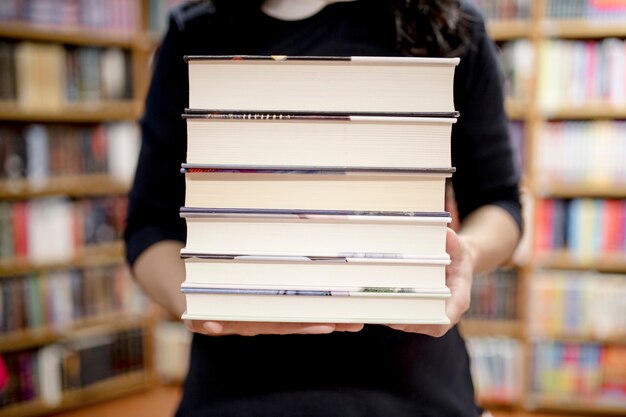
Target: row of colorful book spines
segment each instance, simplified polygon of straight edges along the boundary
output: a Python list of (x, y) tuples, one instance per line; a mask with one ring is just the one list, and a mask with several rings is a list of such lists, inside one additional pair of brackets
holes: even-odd
[(120, 264), (105, 266), (42, 272), (0, 279), (0, 337), (22, 329), (63, 328), (83, 320), (122, 314), (144, 314), (147, 300), (144, 294), (130, 277), (126, 267)]
[(558, 104), (565, 104), (569, 107), (585, 104), (589, 102), (622, 105), (626, 102), (626, 88), (623, 78), (625, 67), (626, 44), (624, 40), (613, 38), (607, 38), (601, 41), (549, 40), (542, 43), (539, 50), (540, 57), (542, 64), (538, 72), (539, 86), (539, 100), (540, 104), (547, 107)]
[(51, 176), (96, 173), (107, 173), (109, 169), (108, 152), (110, 136), (110, 126), (104, 124), (86, 125), (88, 126), (45, 124), (4, 124), (0, 128), (0, 179), (17, 179), (30, 177), (34, 171)]
[(489, 399), (503, 401), (515, 401), (521, 392), (523, 380), (521, 367), (522, 349), (521, 343), (515, 339), (503, 337), (467, 337), (466, 342), (472, 362), (472, 374), (478, 397), (482, 399)]
[(582, 255), (589, 254), (613, 254), (626, 252), (626, 199), (543, 199), (536, 201), (535, 214), (537, 220), (535, 230), (535, 246), (538, 251), (548, 251), (562, 249), (567, 249), (574, 254)]
[(512, 319), (517, 316), (518, 284), (517, 274), (507, 273), (498, 274), (490, 274), (487, 276), (475, 276), (472, 285), (470, 308), (465, 315), (471, 318), (500, 319)]
[(531, 0), (472, 0), (480, 9), (485, 18), (491, 20), (523, 19), (529, 19), (531, 10)]
[(136, 0), (109, 0), (105, 1), (91, 0), (4, 0), (0, 6), (0, 21), (13, 21), (26, 23), (37, 27), (42, 26), (48, 28), (53, 27), (81, 31), (105, 31), (120, 34), (129, 34), (136, 33), (142, 30), (140, 2)]
[[(98, 335), (76, 339), (77, 344), (72, 342), (19, 351), (7, 352), (1, 354), (9, 374), (8, 386), (0, 392), (0, 408), (13, 404), (41, 399), (44, 384), (59, 386), (63, 391), (85, 387), (97, 382), (145, 368), (144, 345), (145, 334), (143, 328), (135, 328), (106, 335)], [(53, 373), (61, 376), (61, 381), (49, 381), (50, 375), (46, 374), (45, 368), (55, 368), (59, 371)], [(56, 348), (61, 354), (50, 355), (46, 353)], [(50, 364), (42, 362), (50, 360), (55, 361)], [(80, 343), (85, 343), (81, 348)]]
[[(575, 18), (615, 20), (626, 15), (626, 3), (622, 0), (604, 0), (600, 1), (588, 0), (546, 0), (544, 13), (546, 18), (555, 19)], [(487, 19), (495, 20), (518, 19), (529, 19), (531, 15), (531, 0), (474, 0), (481, 10)]]
[[(626, 132), (626, 121), (562, 121), (560, 122), (551, 122), (542, 124), (538, 134), (536, 154), (538, 158), (544, 157), (545, 162), (558, 166), (562, 164), (577, 163), (576, 159), (588, 160), (596, 155), (606, 156), (608, 163), (616, 163), (615, 159), (622, 157), (626, 154), (626, 141), (624, 140)], [(555, 160), (554, 155), (566, 155), (567, 160)]]
[(562, 172), (579, 177), (586, 174), (603, 173), (608, 176), (612, 182), (616, 182), (626, 177), (626, 169), (623, 163), (626, 158), (626, 121), (568, 121), (543, 123), (538, 133), (535, 150), (536, 167), (540, 174), (545, 173), (558, 173)]
[[(91, 100), (112, 100), (129, 99), (132, 95), (132, 80), (129, 68), (131, 58), (129, 51), (111, 47), (72, 47), (51, 43), (37, 43), (26, 41), (0, 41), (0, 53), (3, 57), (0, 63), (2, 81), (0, 83), (3, 87), (0, 98), (4, 100), (15, 100), (28, 104), (34, 97), (50, 101), (64, 100), (68, 102)], [(65, 75), (64, 80), (52, 82), (36, 78), (41, 75), (38, 69), (42, 62)], [(29, 90), (28, 94), (21, 88), (25, 87)]]
[(626, 305), (623, 301), (626, 297), (626, 275), (598, 274), (594, 273), (584, 274), (573, 272), (560, 272), (550, 273), (546, 272), (533, 277), (530, 282), (529, 293), (528, 323), (530, 332), (534, 335), (557, 336), (576, 336), (585, 337), (591, 335), (598, 337), (614, 337), (621, 335), (626, 335)]
[(533, 345), (532, 352), (532, 367), (531, 378), (532, 390), (536, 393), (570, 395), (575, 395), (584, 398), (592, 398), (608, 396), (616, 396), (626, 401), (626, 345), (603, 345), (595, 343), (585, 343), (541, 342)]
[(134, 328), (113, 334), (111, 338), (108, 334), (103, 338), (101, 343), (95, 343), (89, 346), (79, 346), (65, 354), (63, 360), (68, 366), (62, 366), (63, 376), (62, 386), (64, 390), (80, 389), (101, 381), (127, 373), (137, 371), (145, 367), (144, 358), (144, 332), (142, 328)]
[(622, 0), (548, 0), (545, 2), (546, 8), (546, 17), (555, 19), (566, 18), (575, 18), (598, 19), (615, 20), (626, 16), (626, 3)]
[[(84, 247), (115, 242), (121, 239), (125, 225), (127, 202), (126, 196), (108, 196), (73, 201), (65, 198), (48, 198), (9, 202), (5, 201), (0, 202), (0, 260), (13, 261), (37, 262), (42, 254), (42, 243), (50, 239), (50, 230), (62, 230), (64, 234), (63, 241), (69, 243), (60, 250), (61, 245), (59, 240), (59, 247), (49, 247), (58, 258), (67, 259), (77, 255)], [(62, 212), (64, 215), (51, 217), (48, 211), (52, 209), (57, 213)]]

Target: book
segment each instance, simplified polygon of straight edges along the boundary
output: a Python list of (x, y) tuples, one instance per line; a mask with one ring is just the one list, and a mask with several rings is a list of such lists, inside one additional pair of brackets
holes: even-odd
[(455, 112), (453, 101), (453, 77), (460, 58), (382, 57), (356, 57), (252, 56), (213, 56), (189, 55), (184, 57), (188, 64), (189, 82), (189, 108), (201, 110), (292, 111), (368, 113), (407, 113), (450, 114)]
[(281, 113), (207, 112), (188, 109), (183, 115), (187, 125), (187, 164), (234, 164), (261, 166), (377, 167), (420, 168), (438, 168), (451, 166), (450, 135), (456, 117), (417, 117), (355, 116), (346, 114), (294, 113)]
[(445, 300), (451, 296), (448, 288), (423, 290), (418, 288), (402, 289), (335, 288), (331, 290), (319, 287), (301, 288), (272, 288), (262, 287), (234, 288), (182, 283), (181, 290), (186, 296), (187, 308), (182, 319), (253, 321), (363, 323), (429, 323), (448, 324), (449, 320), (445, 313)]
[(238, 288), (254, 285), (261, 285), (280, 288), (298, 288), (305, 287), (311, 283), (323, 288), (352, 287), (390, 287), (399, 288), (418, 287), (424, 289), (440, 289), (445, 287), (445, 268), (450, 262), (449, 256), (438, 258), (394, 259), (334, 256), (317, 257), (298, 254), (293, 252), (281, 255), (237, 255), (190, 253), (183, 248), (182, 255), (185, 266), (187, 284), (206, 284)]
[(17, 103), (18, 108), (28, 111), (56, 111), (63, 106), (65, 99), (65, 49), (62, 45), (50, 43), (20, 42), (15, 45), (15, 72)]
[(276, 209), (309, 210), (385, 211), (406, 212), (444, 212), (445, 182), (452, 174), (453, 169), (405, 170), (368, 170), (346, 169), (341, 170), (305, 169), (281, 170), (277, 166), (273, 169), (239, 166), (219, 166), (206, 167), (183, 164), (186, 185), (185, 206), (190, 207)]
[(352, 254), (366, 254), (379, 257), (442, 257), (445, 253), (446, 228), (451, 219), (449, 213), (410, 213), (387, 215), (379, 213), (368, 214), (355, 212), (323, 211), (316, 212), (279, 210), (238, 210), (194, 209), (181, 208), (181, 215), (187, 223), (186, 250), (208, 253), (239, 253), (246, 254), (261, 251), (265, 254), (281, 254), (296, 250), (306, 254), (317, 254), (338, 253), (348, 256)]

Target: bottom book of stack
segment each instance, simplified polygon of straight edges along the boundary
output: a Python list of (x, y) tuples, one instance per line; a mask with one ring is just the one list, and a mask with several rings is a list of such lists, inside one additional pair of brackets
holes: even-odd
[(334, 256), (302, 256), (295, 254), (280, 256), (222, 254), (222, 255), (194, 253), (183, 249), (181, 253), (185, 261), (186, 278), (181, 287), (188, 307), (182, 319), (229, 321), (306, 322), (314, 323), (449, 324), (445, 311), (445, 304), (451, 293), (445, 285), (445, 268), (449, 261), (447, 255), (439, 257), (400, 259)]

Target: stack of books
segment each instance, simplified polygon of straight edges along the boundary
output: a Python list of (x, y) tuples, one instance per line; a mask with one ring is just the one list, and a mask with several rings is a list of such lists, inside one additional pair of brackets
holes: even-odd
[(188, 304), (184, 319), (252, 321), (361, 323), (449, 323), (444, 306), (450, 293), (445, 284), (445, 267), (451, 262), (445, 250), (446, 228), (451, 219), (444, 206), (446, 181), (451, 175), (450, 133), (458, 115), (453, 106), (453, 79), (457, 58), (186, 56), (189, 69), (189, 107), (185, 112), (188, 145), (186, 163), (182, 165), (186, 186), (185, 205), (180, 212), (187, 225), (187, 242), (181, 252), (187, 273), (181, 288)]

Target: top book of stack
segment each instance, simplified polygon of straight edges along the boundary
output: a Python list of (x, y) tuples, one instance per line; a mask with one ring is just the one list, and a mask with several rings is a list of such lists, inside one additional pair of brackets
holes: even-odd
[(379, 57), (313, 57), (269, 56), (184, 56), (189, 68), (189, 108), (196, 110), (216, 111), (273, 112), (310, 112), (320, 114), (337, 113), (355, 115), (363, 114), (456, 117), (453, 100), (453, 81), (455, 68), (459, 62), (459, 58)]

